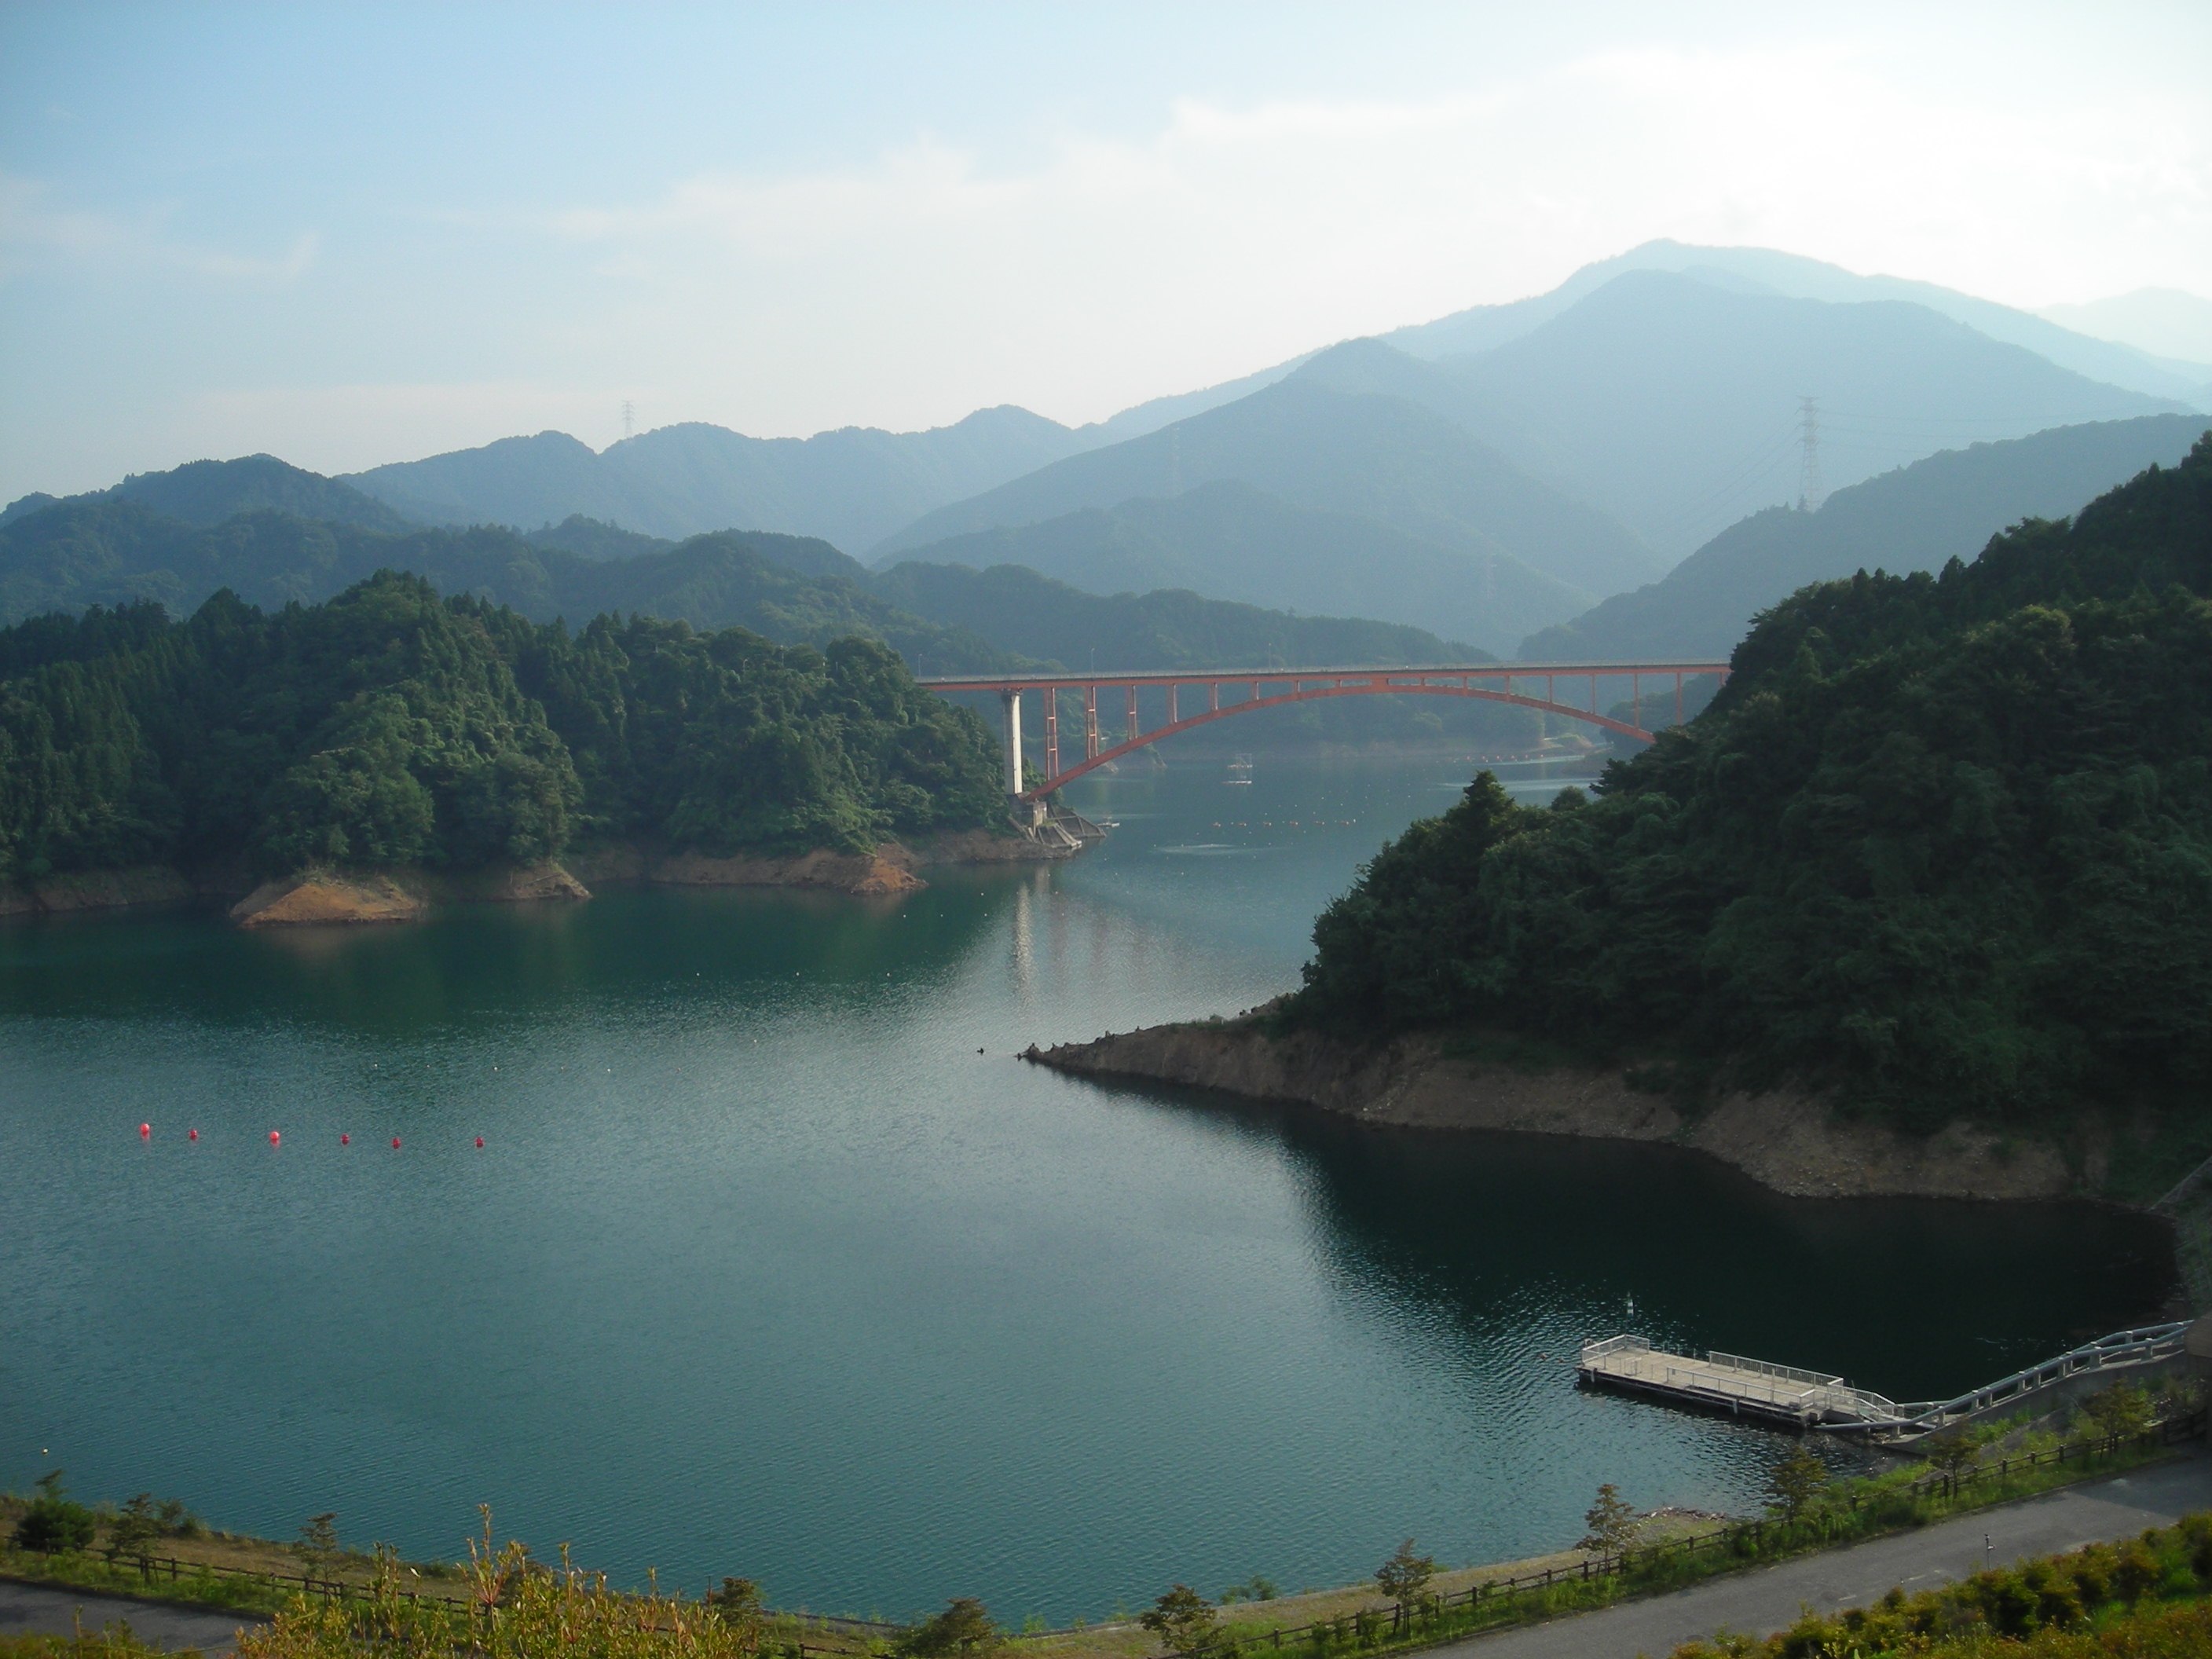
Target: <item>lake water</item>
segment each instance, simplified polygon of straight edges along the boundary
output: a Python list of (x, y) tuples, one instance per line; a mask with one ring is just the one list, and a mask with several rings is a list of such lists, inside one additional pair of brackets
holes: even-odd
[(587, 906), (459, 908), (408, 929), (243, 935), (198, 914), (87, 917), (0, 928), (0, 1479), (18, 1490), (55, 1463), (84, 1498), (179, 1495), (219, 1525), (289, 1537), (308, 1514), (334, 1509), (344, 1539), (451, 1558), (487, 1501), (500, 1529), (639, 1582), (649, 1566), (683, 1588), (746, 1573), (779, 1605), (900, 1616), (975, 1593), (1003, 1619), (1097, 1617), (1186, 1580), (1209, 1592), (1261, 1573), (1289, 1589), (1364, 1576), (1407, 1534), (1454, 1564), (1570, 1543), (1601, 1480), (1643, 1505), (1748, 1508), (1783, 1443), (1770, 1433), (1575, 1390), (1568, 1359), (1579, 1340), (1621, 1330), (1837, 1370), (1898, 1398), (1948, 1394), (2157, 1311), (2172, 1279), (2162, 1236), (2139, 1218), (2087, 1207), (1786, 1200), (1669, 1149), (1363, 1129), (1325, 1116), (1079, 1083), (1014, 1060), (1023, 1047), (1250, 1006), (1295, 982), (1312, 915), (1389, 834), (1449, 803), (1471, 769), (1443, 762), (1262, 763), (1246, 787), (1213, 763), (1085, 782), (1077, 805), (1121, 825), (1105, 846), (1058, 869), (933, 872), (928, 891), (884, 902), (761, 891), (609, 890)]

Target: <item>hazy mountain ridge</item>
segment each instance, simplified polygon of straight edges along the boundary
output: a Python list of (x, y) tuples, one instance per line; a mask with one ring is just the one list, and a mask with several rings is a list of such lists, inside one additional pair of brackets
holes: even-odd
[[(892, 646), (919, 674), (1006, 672), (1041, 660), (1127, 668), (1438, 661), (1486, 654), (1423, 629), (1357, 618), (1305, 617), (1179, 592), (1097, 596), (1027, 571), (978, 572), (914, 565), (877, 576), (821, 540), (756, 532), (721, 532), (665, 544), (579, 520), (526, 537), (505, 526), (419, 527), (398, 535), (256, 508), (204, 528), (155, 512), (139, 501), (101, 497), (58, 504), (0, 527), (0, 625), (41, 614), (152, 599), (184, 616), (224, 587), (264, 609), (322, 602), (381, 568), (405, 569), (445, 591), (508, 605), (537, 622), (613, 612), (682, 620), (703, 629), (740, 624), (782, 644), (822, 644), (854, 634)], [(611, 536), (629, 545), (620, 556), (605, 556)], [(556, 544), (564, 535), (595, 550), (582, 553)]]
[(1995, 536), (2027, 519), (2062, 519), (2151, 465), (2176, 465), (2212, 422), (2201, 416), (2170, 415), (2053, 429), (2020, 439), (1948, 451), (1835, 492), (1814, 513), (1771, 507), (1726, 529), (1654, 585), (1607, 599), (1574, 622), (1535, 633), (1515, 653), (1524, 659), (1592, 658), (1602, 660), (1727, 654), (1749, 629), (1757, 614), (1806, 585), (1879, 568), (1893, 574), (1938, 570), (1952, 557), (1972, 561)]
[(2212, 362), (2175, 359), (2086, 332), (2054, 315), (2069, 309), (2053, 306), (2039, 315), (1929, 283), (1881, 275), (1863, 276), (1826, 262), (1768, 248), (1694, 246), (1661, 238), (1580, 269), (1549, 293), (1499, 305), (1474, 307), (1427, 323), (1401, 327), (1379, 337), (1416, 357), (1440, 357), (1486, 350), (1516, 339), (1628, 270), (1658, 270), (1692, 276), (1709, 283), (1785, 297), (1845, 303), (1878, 300), (1904, 301), (1936, 312), (2000, 342), (2020, 345), (2087, 378), (2154, 397), (2191, 399), (2212, 413)]
[(1492, 654), (1417, 627), (1357, 617), (1293, 615), (1279, 609), (1204, 598), (1185, 588), (1101, 595), (1079, 591), (1026, 566), (1003, 563), (978, 570), (963, 565), (904, 562), (871, 578), (870, 591), (945, 625), (965, 629), (998, 648), (1059, 661), (1074, 668), (1203, 668), (1380, 665), (1494, 660)]
[[(1626, 273), (1518, 338), (1478, 355), (1407, 365), (1400, 394), (1419, 398), (1517, 464), (1605, 509), (1662, 552), (1685, 553), (1747, 511), (1796, 495), (1799, 399), (1818, 395), (1822, 474), (1830, 490), (1921, 458), (1937, 447), (2018, 437), (2051, 427), (2182, 410), (2179, 404), (2091, 381), (2020, 346), (1999, 343), (1920, 306), (1892, 301), (1838, 303), (1727, 289), (1694, 277), (1649, 270)], [(1328, 372), (1327, 354), (1301, 374)]]
[(854, 426), (799, 439), (757, 439), (699, 422), (656, 428), (597, 452), (566, 434), (547, 432), (352, 474), (344, 481), (423, 522), (546, 524), (581, 514), (640, 533), (673, 538), (734, 526), (817, 536), (845, 546), (866, 546), (940, 503), (973, 494), (1082, 447), (1088, 439), (1040, 416), (1008, 405), (975, 412), (951, 426), (903, 434)]
[(266, 509), (389, 532), (401, 532), (411, 527), (408, 520), (386, 505), (340, 481), (301, 469), (264, 453), (228, 460), (199, 459), (162, 472), (131, 475), (111, 488), (60, 499), (38, 491), (11, 502), (0, 515), (0, 527), (66, 502), (132, 501), (179, 522), (205, 527), (244, 512)]
[(1514, 627), (1516, 617), (1571, 615), (1579, 591), (1539, 574), (1504, 554), (1443, 545), (1373, 520), (1297, 506), (1240, 481), (1218, 479), (1168, 499), (1137, 498), (1107, 507), (1087, 507), (1036, 524), (978, 532), (914, 549), (912, 558), (934, 564), (972, 567), (1021, 566), (1096, 594), (1184, 588), (1219, 599), (1332, 617), (1369, 616), (1507, 650), (1530, 629)]
[(1015, 661), (972, 637), (904, 611), (840, 574), (809, 574), (848, 560), (823, 544), (763, 532), (722, 532), (625, 560), (607, 561), (534, 544), (505, 526), (417, 528), (398, 535), (257, 509), (203, 529), (157, 514), (133, 501), (65, 502), (0, 528), (0, 622), (149, 598), (184, 616), (224, 587), (264, 609), (325, 601), (384, 568), (411, 572), (440, 588), (508, 605), (537, 622), (617, 611), (684, 620), (702, 629), (739, 623), (781, 643), (822, 644), (853, 634), (891, 645), (920, 672), (986, 672), (1012, 667)]
[(948, 538), (1009, 526), (1033, 525), (1085, 508), (1109, 508), (1140, 498), (1170, 499), (1200, 483), (1226, 480), (1246, 483), (1297, 506), (1373, 520), (1472, 558), (1512, 558), (1540, 575), (1595, 595), (1657, 573), (1658, 562), (1620, 525), (1528, 474), (1436, 412), (1401, 398), (1342, 392), (1303, 374), (1146, 436), (1068, 458), (986, 494), (927, 515), (877, 550), (874, 563)]

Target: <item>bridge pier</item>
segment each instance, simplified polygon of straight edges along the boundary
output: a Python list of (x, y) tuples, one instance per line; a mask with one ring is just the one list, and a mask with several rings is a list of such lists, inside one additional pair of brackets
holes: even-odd
[(1006, 727), (1006, 793), (1018, 805), (1024, 788), (1023, 771), (1022, 692), (1018, 690), (1010, 690), (1001, 693), (1005, 714)]

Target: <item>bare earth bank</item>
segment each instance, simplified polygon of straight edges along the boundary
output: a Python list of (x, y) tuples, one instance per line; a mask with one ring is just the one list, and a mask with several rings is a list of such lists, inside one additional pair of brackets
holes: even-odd
[(312, 869), (258, 884), (240, 869), (205, 870), (189, 874), (163, 865), (53, 876), (24, 887), (0, 884), (0, 917), (217, 899), (241, 927), (385, 923), (419, 920), (436, 903), (471, 901), (510, 902), (589, 899), (588, 882), (635, 881), (675, 885), (811, 887), (860, 895), (897, 894), (927, 885), (917, 872), (931, 866), (1046, 861), (1071, 855), (1073, 849), (1044, 847), (1026, 839), (978, 830), (939, 835), (911, 847), (889, 841), (869, 852), (850, 855), (820, 849), (789, 857), (714, 858), (697, 853), (674, 854), (633, 843), (609, 843), (579, 850), (562, 860), (526, 866), (502, 866), (458, 878), (411, 868), (368, 872)]
[(1800, 1196), (1910, 1195), (2002, 1200), (2069, 1197), (2102, 1187), (2105, 1158), (2094, 1152), (2078, 1176), (2055, 1148), (2002, 1143), (1996, 1134), (1959, 1123), (1923, 1139), (1875, 1125), (1837, 1120), (1817, 1099), (1788, 1092), (1729, 1096), (1692, 1123), (1664, 1097), (1630, 1088), (1620, 1070), (1571, 1067), (1525, 1071), (1449, 1054), (1435, 1036), (1409, 1036), (1370, 1049), (1305, 1031), (1277, 1037), (1250, 1019), (1152, 1028), (1025, 1054), (1032, 1061), (1069, 1073), (1194, 1085), (1259, 1099), (1301, 1103), (1376, 1125), (1522, 1132), (1674, 1143), (1711, 1154), (1777, 1191)]

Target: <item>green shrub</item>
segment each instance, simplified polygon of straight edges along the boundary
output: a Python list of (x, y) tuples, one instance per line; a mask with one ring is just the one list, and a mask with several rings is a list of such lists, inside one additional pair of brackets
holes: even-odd
[(95, 1534), (98, 1521), (91, 1510), (66, 1498), (63, 1482), (63, 1470), (54, 1469), (36, 1482), (37, 1493), (15, 1526), (14, 1541), (17, 1548), (45, 1554), (88, 1549)]

